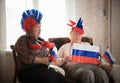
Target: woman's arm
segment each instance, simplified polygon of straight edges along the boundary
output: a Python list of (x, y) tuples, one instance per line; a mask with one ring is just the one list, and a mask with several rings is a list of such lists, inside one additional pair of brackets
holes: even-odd
[(71, 60), (71, 58), (69, 53), (69, 49), (70, 49), (68, 44), (64, 44), (58, 51), (58, 55), (56, 64), (59, 66), (63, 65), (64, 63), (72, 61)]

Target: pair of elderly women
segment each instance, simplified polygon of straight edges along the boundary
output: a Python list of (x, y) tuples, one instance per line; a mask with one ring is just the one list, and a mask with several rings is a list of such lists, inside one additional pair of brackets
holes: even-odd
[[(47, 83), (68, 83), (68, 82), (64, 76), (60, 73), (55, 71), (55, 69), (51, 67), (49, 67), (50, 61), (50, 57), (49, 59), (50, 54), (50, 50), (48, 49), (52, 49), (55, 45), (46, 41), (40, 37), (41, 29), (41, 25), (42, 13), (35, 9), (30, 9), (32, 10), (27, 10), (23, 12), (21, 22), (22, 28), (26, 33), (26, 34), (19, 37), (15, 45), (15, 51), (18, 53), (17, 62), (18, 78), (21, 83), (38, 83), (42, 82)], [(70, 36), (71, 42), (64, 45), (58, 50), (58, 54), (57, 61), (55, 64), (58, 66), (60, 66), (64, 65), (64, 67), (68, 70), (66, 71), (71, 79), (75, 80), (79, 83), (81, 82), (84, 83), (109, 83), (109, 79), (106, 73), (103, 69), (98, 66), (90, 64), (80, 63), (73, 63), (71, 60), (71, 56), (70, 51), (73, 44), (74, 43), (78, 43), (82, 44), (81, 39), (84, 33), (84, 31), (81, 18), (79, 20), (77, 23), (77, 25), (75, 22), (71, 21), (72, 24), (67, 24), (72, 27), (70, 34)]]

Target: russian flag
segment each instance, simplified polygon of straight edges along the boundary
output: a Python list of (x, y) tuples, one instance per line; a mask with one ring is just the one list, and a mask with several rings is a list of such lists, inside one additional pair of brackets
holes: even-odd
[(102, 57), (105, 61), (109, 63), (111, 67), (113, 65), (116, 59), (115, 60), (115, 56), (114, 58), (109, 50), (108, 48), (103, 55)]
[(74, 43), (72, 49), (72, 61), (75, 62), (88, 63), (92, 64), (96, 64), (96, 66), (99, 62), (98, 57), (99, 59), (99, 54), (100, 50), (99, 46), (95, 46), (80, 44)]
[(50, 53), (50, 59), (55, 63), (56, 63), (57, 55), (57, 48), (55, 46)]

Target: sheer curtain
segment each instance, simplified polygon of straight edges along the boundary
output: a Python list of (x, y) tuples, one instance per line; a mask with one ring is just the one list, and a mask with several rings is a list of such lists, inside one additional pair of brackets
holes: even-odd
[(5, 62), (5, 58), (3, 58), (5, 54), (5, 50), (4, 52), (6, 45), (6, 22), (5, 24), (6, 20), (5, 22), (6, 17), (5, 10), (5, 0), (0, 0), (0, 82), (2, 83), (3, 82), (2, 78), (3, 80), (3, 70), (4, 72), (3, 67), (3, 62)]
[[(7, 50), (10, 50), (10, 48), (9, 48), (11, 44), (15, 44), (15, 43), (19, 36), (23, 35), (24, 34), (25, 34), (23, 30), (22, 31), (20, 23), (22, 12), (27, 9), (35, 8), (39, 10), (43, 13), (42, 26), (42, 30), (41, 37), (42, 37), (46, 40), (48, 40), (48, 38), (53, 37), (61, 37), (68, 36), (69, 34), (70, 27), (69, 29), (67, 25), (69, 19), (68, 19), (69, 17), (73, 19), (72, 11), (74, 7), (73, 6), (73, 0), (50, 0), (52, 1), (48, 0), (6, 0), (6, 31), (7, 43), (6, 41), (7, 45)], [(70, 6), (70, 10), (69, 8)]]
[(6, 42), (7, 42), (6, 46), (7, 50), (10, 50), (10, 46), (11, 44), (15, 44), (16, 40), (17, 42), (18, 37), (19, 37), (24, 34), (25, 34), (21, 27), (20, 21), (21, 22), (22, 13), (24, 10), (33, 8), (33, 4), (32, 0), (6, 0), (5, 4), (6, 6), (6, 38), (7, 36), (6, 40), (7, 38)]
[(51, 0), (53, 1), (47, 0), (43, 0), (39, 1), (39, 11), (40, 9), (43, 14), (42, 25), (42, 31), (41, 36), (47, 40), (49, 37), (63, 37), (68, 36), (69, 27), (68, 29), (67, 26), (67, 14), (66, 7), (67, 3), (66, 5), (66, 0)]
[(5, 5), (5, 1), (4, 0), (0, 0), (0, 50), (4, 50), (6, 45), (6, 18)]

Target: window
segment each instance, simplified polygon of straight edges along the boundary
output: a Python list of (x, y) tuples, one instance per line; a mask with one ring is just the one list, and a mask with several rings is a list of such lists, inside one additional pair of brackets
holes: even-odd
[(69, 32), (69, 29), (71, 28), (65, 28), (67, 27), (66, 23), (68, 23), (65, 21), (68, 21), (66, 17), (66, 11), (65, 4), (65, 0), (35, 0), (37, 1), (31, 0), (6, 0), (6, 19), (7, 35), (7, 50), (11, 49), (9, 48), (11, 44), (15, 44), (16, 40), (22, 35), (26, 33), (22, 30), (20, 22), (21, 20), (21, 16), (24, 10), (34, 8), (36, 8), (36, 5), (38, 5), (37, 9), (38, 9), (43, 13), (42, 26), (42, 30), (41, 37), (45, 39), (46, 40), (51, 37), (61, 37), (68, 36)]

